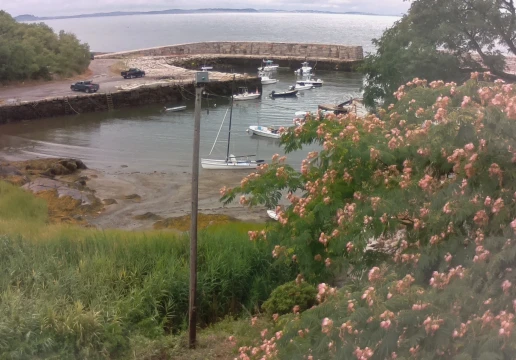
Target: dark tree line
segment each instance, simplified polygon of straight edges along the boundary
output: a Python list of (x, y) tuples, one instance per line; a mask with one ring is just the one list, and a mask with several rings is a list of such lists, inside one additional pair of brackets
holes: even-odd
[(18, 23), (6, 12), (0, 10), (0, 82), (36, 79), (50, 79), (55, 76), (68, 76), (83, 72), (88, 68), (90, 61), (90, 51), (88, 45), (80, 42), (74, 34), (62, 31), (57, 34), (48, 26), (42, 23), (34, 24)]
[(365, 91), (365, 101), (371, 106), (378, 100), (392, 101), (392, 95), (398, 86), (416, 77), (432, 80), (440, 80), (461, 82), (468, 78), (471, 71), (489, 71), (497, 77), (509, 81), (516, 81), (516, 75), (508, 72), (506, 68), (506, 56), (516, 56), (516, 7), (513, 0), (414, 0), (407, 14), (401, 19), (379, 39), (374, 40), (378, 52), (367, 57), (363, 69), (366, 74), (367, 84)]

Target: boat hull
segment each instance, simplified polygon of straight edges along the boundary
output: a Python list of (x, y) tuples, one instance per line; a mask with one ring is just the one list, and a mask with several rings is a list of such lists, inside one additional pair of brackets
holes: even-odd
[(273, 98), (290, 97), (296, 97), (298, 92), (298, 90), (292, 90), (294, 91), (290, 91), (278, 93), (274, 92), (269, 95)]
[(255, 135), (274, 139), (278, 139), (282, 136), (278, 133), (273, 133), (266, 128), (267, 127), (257, 126), (249, 126), (249, 130)]
[(261, 94), (259, 92), (258, 94), (254, 94), (238, 95), (234, 95), (233, 98), (234, 101), (241, 101), (252, 100), (260, 98)]
[(299, 91), (304, 90), (308, 90), (313, 89), (314, 86), (312, 85), (306, 85), (300, 86), (302, 85), (297, 85), (296, 84), (295, 89)]
[(279, 81), (276, 79), (262, 79), (261, 81), (262, 85), (266, 85), (273, 84), (277, 83)]
[(209, 170), (238, 170), (255, 169), (262, 163), (260, 162), (253, 161), (249, 160), (237, 161), (233, 161), (206, 159), (201, 159), (201, 168)]
[(267, 213), (270, 218), (277, 221), (279, 220), (279, 217), (277, 213), (275, 212), (277, 211), (271, 210), (267, 210)]
[(171, 108), (167, 108), (166, 107), (165, 112), (175, 112), (187, 110), (185, 109), (188, 107), (184, 106), (181, 106), (177, 107)]

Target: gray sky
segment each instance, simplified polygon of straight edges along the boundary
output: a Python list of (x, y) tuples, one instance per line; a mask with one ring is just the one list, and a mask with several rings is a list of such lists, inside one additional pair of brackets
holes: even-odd
[(266, 8), (288, 10), (314, 10), (337, 11), (355, 11), (397, 15), (405, 12), (410, 5), (402, 0), (262, 0), (258, 1), (254, 0), (161, 0), (76, 0), (70, 1), (64, 0), (1, 0), (0, 9), (8, 12), (12, 15), (30, 14), (38, 16), (67, 15), (99, 12), (122, 11), (143, 11), (173, 9), (189, 9), (222, 7), (227, 8)]

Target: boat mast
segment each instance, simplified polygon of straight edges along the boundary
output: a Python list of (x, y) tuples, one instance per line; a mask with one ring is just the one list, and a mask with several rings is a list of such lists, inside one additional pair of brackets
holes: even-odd
[(227, 147), (227, 151), (226, 162), (229, 161), (230, 147), (231, 130), (232, 120), (232, 113), (234, 98), (235, 77), (235, 73), (234, 75), (232, 84), (231, 99), (231, 106), (230, 110), (229, 127), (228, 136)]

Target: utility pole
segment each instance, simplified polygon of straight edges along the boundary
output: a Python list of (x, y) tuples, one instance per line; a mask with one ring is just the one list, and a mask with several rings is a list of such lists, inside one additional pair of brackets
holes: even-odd
[(196, 335), (197, 313), (196, 301), (197, 291), (197, 237), (198, 203), (199, 160), (200, 136), (201, 102), (202, 92), (204, 88), (203, 84), (209, 81), (207, 72), (197, 72), (195, 82), (195, 100), (193, 149), (192, 170), (191, 205), (190, 251), (190, 267), (189, 312), (189, 348), (194, 349), (196, 346)]

